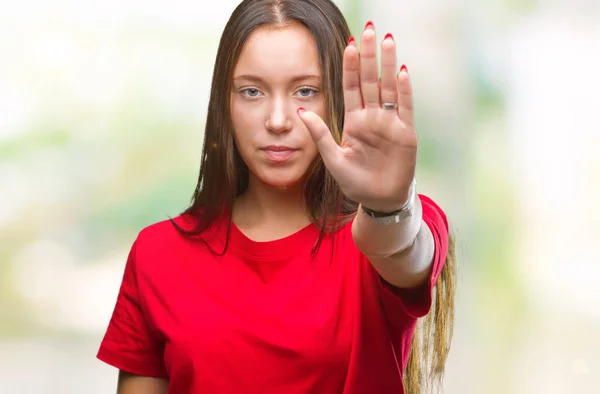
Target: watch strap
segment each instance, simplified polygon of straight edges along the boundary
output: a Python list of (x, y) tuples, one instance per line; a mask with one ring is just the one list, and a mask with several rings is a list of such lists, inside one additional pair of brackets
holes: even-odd
[(398, 223), (412, 215), (412, 210), (416, 197), (416, 180), (414, 177), (409, 190), (409, 197), (406, 203), (398, 210), (391, 212), (383, 212), (372, 210), (361, 205), (361, 210), (378, 224), (387, 225)]

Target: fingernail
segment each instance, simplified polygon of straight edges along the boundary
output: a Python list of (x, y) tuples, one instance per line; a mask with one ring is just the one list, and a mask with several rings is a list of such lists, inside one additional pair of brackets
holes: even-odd
[(297, 110), (297, 113), (300, 114), (304, 113), (306, 111), (303, 107), (299, 107)]
[(350, 36), (352, 37), (349, 38), (348, 45), (355, 45), (355, 41), (354, 37)]
[(408, 73), (406, 65), (403, 64), (401, 67), (400, 71), (402, 72), (403, 71), (407, 73)]
[(368, 21), (365, 26), (365, 31), (366, 29), (370, 29), (374, 30), (374, 26), (372, 22), (373, 21)]
[(394, 40), (394, 38), (392, 34), (391, 33), (387, 33), (384, 38), (384, 40), (390, 38), (393, 40)]

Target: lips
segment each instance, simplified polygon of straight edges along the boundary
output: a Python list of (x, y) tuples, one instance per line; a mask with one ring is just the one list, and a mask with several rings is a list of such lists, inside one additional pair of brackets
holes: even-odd
[(281, 152), (285, 151), (296, 150), (296, 149), (286, 146), (280, 145), (270, 145), (272, 146), (268, 146), (261, 149), (263, 150), (277, 152)]
[(297, 150), (293, 148), (285, 146), (274, 145), (272, 146), (268, 146), (261, 149), (265, 154), (266, 158), (272, 162), (277, 163), (282, 163), (292, 158), (292, 157)]

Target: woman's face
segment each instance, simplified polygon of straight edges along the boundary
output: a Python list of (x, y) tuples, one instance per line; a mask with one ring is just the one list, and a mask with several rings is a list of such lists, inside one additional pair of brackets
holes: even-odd
[(291, 24), (284, 27), (262, 27), (254, 31), (246, 42), (234, 71), (231, 99), (231, 114), (234, 130), (235, 143), (240, 154), (250, 171), (250, 177), (268, 185), (283, 187), (295, 185), (303, 182), (309, 166), (318, 153), (307, 129), (296, 113), (299, 106), (314, 112), (326, 119), (324, 95), (322, 91), (322, 79), (316, 45), (313, 37), (305, 27), (299, 24)]

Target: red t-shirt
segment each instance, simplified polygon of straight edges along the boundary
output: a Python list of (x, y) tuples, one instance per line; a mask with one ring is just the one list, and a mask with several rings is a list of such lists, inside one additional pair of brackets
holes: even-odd
[[(431, 305), (431, 292), (443, 266), (448, 246), (448, 225), (443, 211), (427, 197), (421, 196), (423, 217), (435, 237), (435, 253), (432, 274), (428, 285), (411, 291), (400, 291), (384, 284), (372, 266), (354, 244), (350, 224), (324, 239), (316, 255), (311, 259), (311, 251), (320, 231), (312, 224), (287, 237), (269, 242), (256, 242), (248, 238), (233, 224), (227, 252), (220, 256), (211, 252), (208, 246), (218, 252), (222, 251), (227, 227), (226, 219), (217, 223), (202, 234), (207, 244), (181, 237), (169, 221), (157, 223), (142, 230), (131, 248), (113, 315), (96, 357), (115, 367), (135, 374), (169, 379), (169, 394), (270, 394), (342, 393), (352, 394), (403, 393), (402, 371), (406, 365), (417, 318), (427, 314)], [(185, 224), (183, 217), (177, 217), (178, 223)]]

